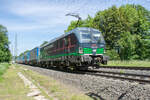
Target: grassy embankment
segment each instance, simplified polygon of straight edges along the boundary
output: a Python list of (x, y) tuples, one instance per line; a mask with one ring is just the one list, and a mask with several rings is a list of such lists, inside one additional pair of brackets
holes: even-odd
[(26, 96), (29, 91), (30, 90), (26, 87), (24, 85), (23, 81), (18, 77), (17, 72), (18, 74), (18, 69), (17, 69), (12, 65), (10, 66), (9, 64), (5, 63), (1, 64), (0, 65), (0, 75), (1, 79), (0, 84), (0, 100), (34, 100), (33, 98), (29, 97)]
[(9, 64), (7, 63), (0, 63), (0, 82), (2, 80), (2, 76), (6, 71), (9, 67)]
[(41, 75), (36, 72), (34, 72), (30, 70), (22, 70), (22, 73), (26, 75), (31, 77), (34, 81), (35, 84), (38, 83), (44, 88), (42, 89), (46, 89), (47, 92), (51, 95), (53, 96), (51, 97), (57, 98), (59, 100), (94, 100), (89, 97), (85, 95), (81, 92), (70, 86), (67, 86), (57, 81), (52, 78), (42, 75)]
[(127, 66), (140, 67), (150, 67), (150, 61), (142, 61), (135, 60), (131, 61), (108, 61), (108, 64), (106, 65), (113, 66)]
[[(27, 87), (25, 87), (24, 83), (19, 77), (17, 74), (18, 72), (22, 72), (23, 76), (24, 75), (34, 83), (40, 90), (44, 96), (48, 99), (53, 100), (57, 100), (57, 99), (54, 98), (58, 98), (58, 100), (88, 100), (92, 100), (91, 98), (78, 91), (76, 91), (71, 87), (66, 86), (53, 79), (46, 76), (44, 76), (30, 70), (24, 70), (24, 68), (19, 65), (20, 66), (12, 65), (9, 68), (8, 66), (10, 65), (6, 64), (0, 64), (0, 68), (1, 68), (0, 72), (3, 74), (1, 74), (0, 89), (0, 100), (33, 100), (33, 98), (31, 97), (27, 97), (27, 94), (30, 93), (30, 89)], [(45, 92), (45, 88), (46, 90), (47, 92)], [(39, 83), (40, 85), (40, 86), (38, 85)], [(7, 71), (5, 70), (8, 69)], [(48, 92), (48, 94), (46, 93)]]

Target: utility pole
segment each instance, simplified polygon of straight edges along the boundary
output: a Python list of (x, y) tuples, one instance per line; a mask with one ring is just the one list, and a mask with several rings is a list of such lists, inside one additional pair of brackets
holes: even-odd
[(12, 43), (11, 46), (11, 50), (12, 58), (12, 62), (14, 62), (14, 48)]
[(14, 55), (14, 60), (16, 63), (17, 51), (17, 34), (15, 34), (15, 42)]

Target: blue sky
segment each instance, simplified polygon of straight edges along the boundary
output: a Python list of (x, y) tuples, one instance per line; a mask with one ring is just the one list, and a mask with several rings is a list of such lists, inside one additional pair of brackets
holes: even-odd
[(86, 18), (88, 14), (92, 16), (94, 16), (94, 15), (97, 11), (106, 9), (114, 5), (118, 6), (126, 4), (139, 4), (150, 10), (150, 0), (0, 0), (0, 24), (4, 25), (8, 30), (8, 34), (10, 42), (11, 42), (10, 47), (11, 51), (13, 51), (15, 36), (16, 33), (18, 37), (18, 54), (25, 51), (25, 50), (29, 49), (29, 50), (43, 43), (43, 41), (49, 41), (54, 38), (59, 36), (64, 33), (64, 29), (65, 31), (71, 20), (76, 20), (76, 19), (70, 16), (65, 16), (65, 14), (70, 13), (77, 13), (84, 19)]

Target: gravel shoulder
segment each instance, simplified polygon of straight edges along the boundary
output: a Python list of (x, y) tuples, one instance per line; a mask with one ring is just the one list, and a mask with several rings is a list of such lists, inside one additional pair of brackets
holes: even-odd
[(21, 72), (28, 77), (29, 76), (33, 81), (34, 79), (33, 83), (40, 88), (41, 91), (53, 99), (49, 99), (52, 100), (93, 100), (93, 99), (86, 95), (81, 91), (79, 91), (79, 90), (75, 88), (70, 85), (65, 85), (51, 77), (47, 77), (47, 75), (45, 76), (46, 75), (42, 75), (34, 71), (26, 69), (28, 68), (32, 68), (30, 67), (24, 66), (26, 67), (19, 67), (26, 70), (22, 70)]
[(150, 85), (148, 84), (140, 84), (126, 81), (116, 80), (110, 78), (98, 77), (85, 74), (76, 74), (63, 72), (40, 68), (39, 67), (23, 66), (29, 69), (33, 70), (39, 73), (53, 78), (60, 81), (61, 82), (67, 85), (72, 86), (84, 92), (85, 94), (90, 96), (94, 98), (98, 98), (101, 100), (150, 100)]

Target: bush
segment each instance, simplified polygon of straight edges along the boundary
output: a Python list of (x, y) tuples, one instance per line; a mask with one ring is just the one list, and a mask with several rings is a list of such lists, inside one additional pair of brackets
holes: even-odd
[(107, 56), (109, 56), (109, 60), (120, 60), (119, 54), (114, 50), (107, 50), (106, 53)]
[(1, 78), (1, 77), (6, 71), (9, 67), (9, 64), (7, 63), (1, 63), (0, 66), (0, 80)]

